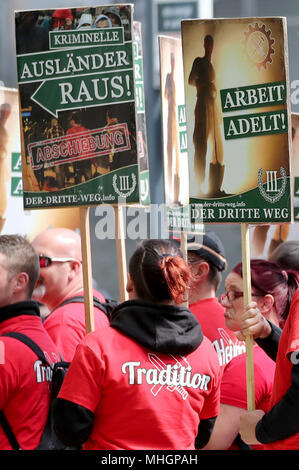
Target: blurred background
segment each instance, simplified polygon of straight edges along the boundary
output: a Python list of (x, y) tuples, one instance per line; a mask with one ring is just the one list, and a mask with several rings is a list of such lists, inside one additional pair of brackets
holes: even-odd
[[(299, 113), (299, 94), (296, 90), (299, 86), (299, 68), (298, 53), (299, 17), (298, 2), (291, 0), (226, 0), (177, 0), (137, 0), (128, 2), (134, 4), (134, 19), (142, 23), (145, 99), (150, 176), (151, 204), (162, 204), (164, 200), (161, 128), (161, 109), (159, 81), (158, 43), (157, 34), (179, 33), (181, 19), (197, 17), (210, 18), (272, 16), (287, 16), (290, 84), (291, 88), (291, 111)], [(0, 80), (3, 86), (11, 88), (17, 88), (14, 10), (26, 10), (79, 7), (127, 3), (118, 1), (80, 0), (0, 0), (1, 9), (0, 24)], [(115, 245), (115, 240), (98, 240), (96, 227), (102, 217), (100, 211), (93, 206), (90, 210), (91, 240), (93, 267), (93, 277), (98, 288), (111, 297), (118, 298), (117, 259)], [(236, 224), (229, 224), (223, 225), (211, 225), (207, 228), (216, 231), (222, 240), (227, 254), (229, 270), (241, 260), (241, 247), (240, 226)], [(139, 240), (126, 240), (127, 260), (135, 248)]]

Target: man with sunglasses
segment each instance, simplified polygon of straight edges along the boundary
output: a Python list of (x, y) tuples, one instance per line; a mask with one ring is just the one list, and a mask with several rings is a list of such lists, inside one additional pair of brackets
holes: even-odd
[(47, 421), (50, 398), (49, 386), (51, 379), (50, 365), (46, 367), (29, 346), (11, 335), (25, 335), (37, 344), (51, 365), (60, 360), (59, 352), (49, 335), (42, 324), (38, 304), (32, 300), (32, 292), (39, 275), (39, 267), (38, 256), (30, 243), (20, 235), (1, 235), (0, 240), (0, 425), (0, 450), (12, 450), (12, 440), (7, 430), (7, 425), (10, 427), (18, 444), (22, 450), (32, 450), (38, 446)]
[[(40, 268), (40, 275), (34, 293), (34, 298), (48, 307), (50, 312), (44, 321), (44, 325), (60, 352), (65, 361), (71, 361), (78, 344), (86, 334), (85, 317), (85, 304), (69, 301), (74, 297), (83, 295), (83, 279), (81, 245), (81, 239), (78, 233), (72, 230), (64, 228), (54, 228), (45, 230), (36, 236), (32, 243), (39, 256)], [(109, 323), (106, 314), (95, 306), (94, 311), (96, 329), (106, 327)], [(103, 295), (94, 289), (94, 296), (101, 302), (105, 302)]]

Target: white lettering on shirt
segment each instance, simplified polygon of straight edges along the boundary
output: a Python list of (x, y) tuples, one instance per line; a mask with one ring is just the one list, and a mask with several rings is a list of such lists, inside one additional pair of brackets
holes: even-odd
[(192, 372), (192, 368), (184, 357), (180, 356), (179, 359), (172, 355), (176, 362), (174, 363), (166, 363), (157, 355), (153, 353), (148, 353), (149, 360), (154, 366), (154, 368), (146, 368), (140, 367), (141, 363), (140, 361), (130, 361), (123, 363), (121, 369), (123, 374), (128, 374), (128, 379), (129, 385), (142, 385), (144, 382), (152, 386), (151, 391), (155, 397), (163, 387), (167, 385), (167, 390), (172, 392), (177, 391), (184, 400), (189, 396), (186, 388), (190, 388), (204, 390), (208, 390), (208, 385), (211, 380), (211, 376), (206, 374), (194, 373)]
[(34, 369), (36, 376), (37, 383), (46, 382), (44, 381), (51, 382), (52, 380), (52, 370), (50, 366), (45, 366), (41, 360), (37, 360), (34, 364)]

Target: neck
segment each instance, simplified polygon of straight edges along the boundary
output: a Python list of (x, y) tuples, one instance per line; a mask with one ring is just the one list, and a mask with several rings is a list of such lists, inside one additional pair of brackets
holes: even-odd
[(83, 282), (81, 278), (76, 280), (73, 280), (61, 294), (59, 297), (54, 300), (56, 301), (52, 303), (47, 305), (47, 306), (51, 311), (58, 307), (60, 304), (70, 297), (71, 297), (78, 294), (77, 293), (83, 290)]
[(275, 310), (271, 309), (270, 313), (269, 314), (265, 316), (267, 320), (274, 324), (274, 325), (279, 326), (279, 320), (277, 314)]
[(0, 323), (4, 322), (12, 318), (23, 315), (29, 315), (38, 316), (40, 315), (39, 308), (37, 303), (29, 299), (24, 299), (24, 300), (0, 307)]
[(215, 288), (209, 285), (196, 285), (190, 289), (188, 298), (189, 304), (192, 304), (198, 301), (203, 300), (209, 298), (214, 298), (216, 297), (216, 293)]

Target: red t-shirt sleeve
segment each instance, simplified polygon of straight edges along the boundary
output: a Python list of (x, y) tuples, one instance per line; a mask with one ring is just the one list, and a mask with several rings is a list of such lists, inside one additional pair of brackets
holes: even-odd
[(99, 353), (96, 354), (87, 344), (79, 344), (72, 362), (66, 375), (61, 389), (59, 393), (58, 397), (71, 401), (88, 409), (94, 413), (101, 397), (101, 389), (102, 379), (105, 368), (104, 362)]
[(212, 345), (206, 338), (204, 339), (210, 343), (206, 346), (209, 348), (207, 352), (210, 356), (210, 365), (211, 369), (209, 374), (211, 378), (210, 382), (207, 387), (210, 392), (205, 398), (204, 405), (202, 410), (200, 414), (200, 419), (207, 419), (212, 418), (218, 416), (220, 409), (220, 389), (222, 374), (222, 372), (217, 355)]
[(220, 374), (219, 372), (219, 377), (214, 377), (213, 382), (211, 393), (209, 395), (206, 399), (201, 413), (200, 414), (200, 419), (208, 419), (213, 418), (219, 415), (220, 409)]

